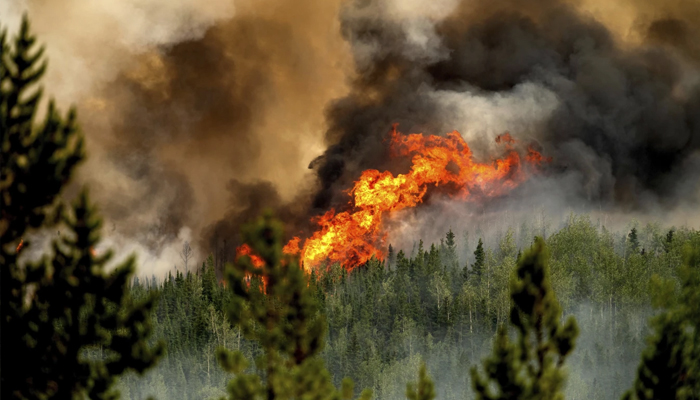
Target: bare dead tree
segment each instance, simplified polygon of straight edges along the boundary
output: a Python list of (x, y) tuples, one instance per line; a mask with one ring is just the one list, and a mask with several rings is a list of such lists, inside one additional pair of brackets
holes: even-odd
[(190, 258), (191, 258), (193, 254), (193, 251), (188, 242), (187, 240), (183, 245), (182, 252), (181, 250), (180, 256), (183, 261), (185, 265), (185, 268), (187, 274), (188, 272), (188, 262)]

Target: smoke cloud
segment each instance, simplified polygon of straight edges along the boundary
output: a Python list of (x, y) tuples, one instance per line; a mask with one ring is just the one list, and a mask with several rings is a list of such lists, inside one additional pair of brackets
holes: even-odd
[(79, 171), (78, 186), (87, 183), (105, 218), (105, 235), (122, 249), (137, 249), (141, 260), (162, 260), (141, 270), (161, 275), (181, 261), (177, 255), (183, 240), (195, 240), (197, 257), (203, 259), (223, 239), (235, 242), (240, 223), (253, 217), (262, 207), (247, 209), (247, 199), (254, 199), (256, 206), (285, 207), (301, 193), (312, 191), (313, 181), (306, 166), (323, 151), (324, 107), (329, 100), (343, 95), (346, 89), (345, 77), (350, 67), (349, 52), (339, 33), (337, 17), (339, 3), (283, 0), (249, 1), (218, 0), (204, 4), (190, 0), (166, 1), (158, 0), (115, 2), (12, 0), (1, 4), (0, 15), (8, 15), (9, 30), (17, 29), (21, 14), (26, 11), (41, 42), (46, 45), (50, 66), (46, 81), (47, 92), (55, 96), (64, 109), (76, 103), (87, 140), (89, 160)]
[[(644, 41), (634, 46), (623, 43), (605, 25), (572, 4), (555, 0), (540, 0), (525, 3), (513, 1), (462, 2), (445, 18), (426, 21), (424, 15), (407, 17), (411, 22), (398, 23), (377, 17), (386, 1), (357, 2), (347, 6), (341, 15), (344, 36), (353, 46), (358, 76), (348, 97), (336, 102), (329, 113), (329, 141), (338, 143), (327, 150), (318, 171), (324, 189), (316, 202), (321, 208), (333, 203), (332, 196), (363, 169), (381, 166), (385, 158), (376, 143), (384, 136), (390, 122), (399, 122), (403, 130), (436, 133), (458, 128), (470, 143), (484, 146), (481, 142), (507, 130), (524, 141), (536, 141), (554, 160), (553, 169), (558, 175), (577, 174), (578, 185), (564, 189), (577, 191), (582, 198), (631, 211), (657, 205), (674, 206), (680, 201), (674, 190), (683, 181), (684, 165), (700, 148), (700, 94), (697, 83), (698, 63), (692, 58), (694, 41), (685, 40), (693, 21), (678, 20), (680, 15), (693, 16), (698, 14), (666, 13), (641, 3), (640, 10), (659, 18), (640, 19), (636, 28)], [(691, 3), (678, 3), (674, 6), (698, 8)]]
[[(394, 122), (401, 131), (440, 134), (458, 129), (481, 160), (489, 160), (495, 136), (508, 131), (522, 143), (533, 143), (554, 160), (547, 172), (508, 197), (480, 205), (483, 216), (501, 208), (531, 210), (536, 203), (560, 211), (570, 209), (657, 215), (673, 211), (687, 219), (700, 197), (697, 170), (700, 146), (700, 44), (700, 4), (693, 0), (604, 2), (597, 0), (472, 1), (380, 0), (311, 2), (286, 0), (144, 1), (107, 2), (12, 0), (0, 5), (11, 31), (26, 10), (46, 47), (51, 64), (46, 87), (62, 104), (77, 103), (88, 141), (90, 159), (80, 172), (80, 183), (89, 183), (106, 219), (107, 237), (129, 242), (153, 261), (180, 248), (182, 240), (199, 240), (199, 258), (210, 252), (232, 252), (240, 225), (265, 208), (273, 208), (291, 225), (290, 234), (307, 228), (308, 218), (332, 207), (348, 207), (347, 190), (365, 168), (406, 172), (408, 163), (389, 159), (384, 139)], [(470, 217), (475, 213), (437, 199), (414, 218), (434, 222), (436, 213)], [(173, 266), (172, 255), (144, 271), (159, 274)]]

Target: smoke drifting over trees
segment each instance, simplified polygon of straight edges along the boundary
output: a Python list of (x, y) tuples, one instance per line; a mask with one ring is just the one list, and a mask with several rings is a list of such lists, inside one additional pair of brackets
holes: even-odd
[[(91, 158), (80, 179), (90, 182), (105, 215), (108, 239), (141, 252), (144, 272), (160, 274), (176, 260), (184, 240), (199, 241), (200, 253), (215, 252), (228, 238), (231, 255), (239, 224), (269, 206), (297, 230), (303, 230), (310, 216), (347, 204), (346, 188), (367, 168), (405, 172), (408, 165), (389, 159), (384, 141), (392, 123), (399, 123), (401, 131), (440, 134), (457, 129), (483, 160), (491, 157), (494, 136), (509, 131), (522, 143), (532, 143), (554, 160), (540, 187), (514, 192), (520, 202), (541, 196), (542, 187), (565, 203), (590, 203), (610, 211), (673, 210), (698, 201), (697, 172), (700, 161), (700, 48), (692, 38), (698, 37), (700, 6), (695, 0), (663, 2), (628, 0), (613, 5), (596, 1), (401, 1), (387, 0), (314, 2), (282, 0), (193, 2), (121, 2), (104, 9), (76, 0), (51, 2), (12, 0), (0, 6), (0, 12), (17, 20), (25, 9), (47, 43), (52, 64), (48, 85), (60, 102), (77, 101), (82, 112)], [(50, 17), (56, 6), (67, 16), (59, 21)], [(495, 202), (491, 207), (506, 206), (509, 202)]]
[[(696, 162), (700, 138), (700, 94), (697, 83), (698, 63), (683, 56), (691, 52), (684, 37), (689, 20), (654, 20), (648, 24), (647, 41), (632, 45), (618, 41), (610, 31), (593, 17), (561, 1), (544, 0), (528, 2), (497, 1), (460, 3), (446, 18), (432, 22), (421, 15), (394, 22), (391, 17), (377, 18), (385, 9), (386, 2), (377, 1), (348, 6), (341, 15), (344, 36), (352, 43), (359, 77), (355, 81), (350, 95), (331, 106), (328, 139), (338, 143), (327, 150), (318, 172), (326, 194), (316, 202), (324, 207), (327, 196), (338, 192), (336, 182), (343, 186), (365, 168), (377, 168), (385, 158), (378, 145), (389, 123), (398, 121), (405, 130), (447, 131), (455, 128), (471, 136), (466, 139), (491, 137), (505, 127), (517, 137), (537, 141), (554, 160), (553, 174), (575, 174), (576, 188), (583, 198), (632, 209), (656, 204), (675, 205), (678, 185), (688, 179), (688, 162)], [(482, 102), (481, 116), (470, 111)], [(531, 110), (518, 116), (517, 108)]]

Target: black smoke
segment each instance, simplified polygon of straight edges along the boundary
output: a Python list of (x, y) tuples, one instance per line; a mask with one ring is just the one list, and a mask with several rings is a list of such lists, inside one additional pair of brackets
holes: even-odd
[(687, 161), (700, 147), (700, 86), (698, 82), (697, 45), (690, 35), (692, 31), (690, 22), (660, 17), (643, 26), (645, 41), (634, 45), (620, 43), (604, 25), (565, 2), (553, 0), (465, 2), (448, 17), (435, 23), (432, 30), (439, 43), (417, 55), (412, 47), (406, 26), (375, 15), (381, 8), (382, 1), (359, 1), (349, 5), (341, 16), (342, 32), (355, 51), (358, 71), (350, 95), (333, 103), (327, 113), (330, 126), (326, 138), (332, 144), (315, 165), (321, 187), (313, 205), (321, 209), (341, 203), (344, 195), (339, 189), (346, 188), (365, 168), (390, 169), (382, 142), (392, 123), (399, 123), (403, 132), (442, 133), (453, 129), (444, 125), (433, 92), (474, 93), (486, 96), (496, 93), (508, 93), (521, 84), (534, 84), (556, 94), (558, 106), (534, 138), (553, 159), (552, 172), (556, 174), (576, 174), (580, 176), (579, 195), (587, 200), (615, 208), (640, 210), (651, 205), (673, 206), (679, 202), (677, 186), (688, 181)]

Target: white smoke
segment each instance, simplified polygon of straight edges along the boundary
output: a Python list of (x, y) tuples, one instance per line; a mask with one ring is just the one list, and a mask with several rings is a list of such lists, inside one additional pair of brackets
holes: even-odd
[(79, 102), (101, 85), (112, 79), (127, 68), (133, 67), (137, 56), (158, 47), (201, 37), (210, 26), (220, 20), (234, 17), (234, 3), (229, 0), (212, 0), (204, 3), (192, 0), (103, 0), (93, 1), (71, 0), (48, 1), (32, 0), (3, 0), (0, 4), (0, 14), (3, 24), (9, 28), (9, 32), (16, 32), (23, 14), (28, 14), (34, 31), (46, 47), (46, 54), (51, 64), (45, 80), (47, 91), (63, 105)]

